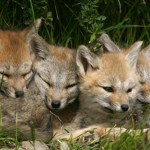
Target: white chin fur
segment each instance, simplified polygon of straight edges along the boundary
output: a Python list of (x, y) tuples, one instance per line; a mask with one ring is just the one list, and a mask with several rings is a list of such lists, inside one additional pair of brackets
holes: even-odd
[(68, 100), (68, 104), (70, 104), (74, 102), (76, 98), (71, 99), (69, 102)]
[(6, 93), (5, 93), (8, 97), (15, 98), (16, 98), (16, 95), (13, 93), (8, 93), (10, 94)]

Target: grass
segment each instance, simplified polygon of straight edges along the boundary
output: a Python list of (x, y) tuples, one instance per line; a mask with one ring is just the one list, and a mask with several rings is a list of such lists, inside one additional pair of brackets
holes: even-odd
[(19, 0), (0, 0), (0, 25), (2, 29), (22, 29), (32, 23), (36, 18), (43, 17), (43, 23), (41, 28), (40, 33), (49, 43), (66, 46), (73, 48), (77, 48), (81, 44), (86, 44), (91, 43), (97, 38), (104, 32), (108, 33), (113, 40), (120, 44), (126, 43), (128, 45), (132, 43), (137, 40), (143, 40), (145, 45), (149, 44), (150, 40), (149, 36), (150, 30), (150, 6), (147, 0), (147, 4), (143, 4), (140, 0), (135, 1), (125, 0), (126, 1), (120, 0), (111, 1), (107, 0), (103, 1), (99, 0), (84, 0), (81, 2), (78, 0), (71, 1), (67, 0), (59, 0), (61, 1), (52, 0), (54, 1), (42, 0), (37, 1), (33, 0), (24, 1), (20, 2)]
[[(103, 1), (99, 0), (82, 0), (82, 2), (78, 0), (71, 1), (69, 0), (61, 0), (57, 1), (55, 0), (51, 1), (47, 0), (22, 0), (24, 1), (16, 0), (0, 0), (0, 27), (3, 29), (16, 29), (14, 30), (22, 29), (27, 26), (31, 23), (38, 17), (42, 17), (43, 21), (39, 34), (47, 41), (52, 44), (67, 46), (73, 48), (77, 48), (81, 44), (89, 45), (94, 50), (95, 44), (96, 39), (104, 32), (108, 33), (114, 42), (115, 41), (120, 45), (128, 45), (138, 40), (144, 40), (144, 46), (150, 43), (150, 8), (149, 1), (147, 0), (145, 5), (141, 0), (134, 1), (128, 0), (117, 0), (111, 1), (107, 0)], [(123, 133), (120, 138), (114, 141), (105, 138), (101, 138), (97, 141), (89, 141), (83, 142), (81, 139), (77, 142), (71, 139), (67, 141), (67, 142), (71, 149), (76, 150), (81, 150), (79, 149), (88, 150), (100, 150), (98, 149), (107, 150), (135, 150), (139, 149), (145, 150), (150, 149), (149, 143), (145, 141), (144, 135), (142, 134), (138, 136), (131, 136), (127, 133)], [(0, 147), (4, 146), (13, 147), (18, 146), (19, 142), (17, 138), (11, 138), (4, 133), (0, 133)], [(49, 148), (55, 150), (59, 144), (59, 142), (51, 142), (47, 144), (51, 147)]]
[[(115, 140), (111, 140), (110, 138), (102, 137), (96, 140), (85, 138), (82, 135), (78, 140), (74, 139), (65, 140), (65, 141), (69, 147), (72, 150), (93, 150), (91, 149), (98, 150), (129, 150), (127, 149), (134, 150), (146, 150), (150, 149), (150, 144), (149, 142), (145, 140), (145, 136), (141, 129), (141, 134), (135, 136), (134, 134), (132, 135), (129, 134), (128, 131), (121, 134), (120, 138), (116, 138)], [(19, 147), (20, 143), (18, 140), (17, 142), (15, 138), (10, 138), (7, 134), (1, 133), (0, 136), (0, 148), (13, 148), (18, 149)], [(60, 140), (52, 142), (47, 143), (47, 144), (51, 150), (58, 150), (59, 148), (61, 143), (64, 142), (63, 140)]]
[[(93, 150), (91, 149), (98, 150), (129, 150), (127, 149), (134, 150), (148, 150), (150, 147), (149, 143), (146, 143), (144, 135), (141, 131), (141, 134), (137, 136), (132, 135), (134, 136), (129, 135), (128, 132), (125, 132), (121, 134), (120, 138), (114, 139), (116, 140), (112, 140), (110, 139), (105, 137), (99, 138), (100, 139), (94, 141), (92, 140), (86, 140), (82, 138), (79, 139), (81, 140), (76, 141), (72, 139), (66, 141), (71, 150)], [(59, 146), (62, 142), (63, 141), (58, 141), (56, 142), (50, 143), (50, 148), (54, 149), (55, 150), (59, 148)]]

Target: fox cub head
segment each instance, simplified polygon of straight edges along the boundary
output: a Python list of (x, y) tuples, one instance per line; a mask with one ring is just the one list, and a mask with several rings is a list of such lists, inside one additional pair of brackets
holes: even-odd
[(91, 52), (88, 48), (84, 46), (80, 46), (77, 51), (77, 55), (76, 60), (78, 68), (79, 76), (80, 88), (81, 96), (80, 98), (81, 104), (86, 105), (95, 111), (102, 112), (125, 112), (129, 111), (132, 107), (136, 99), (137, 94), (139, 90), (139, 85), (138, 78), (135, 72), (135, 68), (137, 61), (139, 50), (141, 46), (142, 42), (137, 42), (133, 48), (125, 55), (124, 55), (120, 53), (109, 53), (98, 56)]
[(53, 109), (58, 110), (62, 109), (72, 102), (77, 98), (78, 94), (78, 77), (76, 71), (75, 55), (75, 51), (66, 48), (53, 46), (46, 43), (40, 36), (36, 35), (33, 39), (32, 44), (33, 49), (35, 49), (37, 54), (37, 61), (35, 64), (35, 68), (36, 72), (35, 77), (35, 81), (40, 91), (42, 97), (45, 101), (46, 104), (49, 109)]
[(30, 81), (33, 75), (33, 73), (31, 69), (32, 65), (32, 52), (30, 48), (29, 42), (31, 39), (31, 35), (39, 28), (41, 20), (37, 19), (34, 27), (34, 25), (33, 25), (19, 32), (9, 31), (4, 31), (0, 30), (0, 69), (1, 91), (6, 95), (10, 97), (15, 98), (23, 96), (24, 92)]
[(138, 99), (143, 102), (148, 103), (150, 103), (150, 45), (149, 45), (141, 51), (138, 58), (137, 69), (137, 73), (139, 74), (140, 78), (141, 88), (140, 90)]
[[(149, 103), (150, 103), (150, 45), (147, 46), (147, 47), (140, 51), (138, 58), (136, 69), (137, 73), (139, 76), (139, 80), (141, 85), (140, 92), (138, 94), (138, 100), (142, 102)], [(120, 49), (110, 38), (107, 34), (102, 34), (102, 35), (99, 40), (102, 44), (103, 50), (106, 51), (112, 52), (116, 53), (114, 52), (119, 52), (120, 50)], [(131, 49), (129, 47), (129, 50), (127, 48), (127, 52)], [(131, 48), (134, 47), (134, 43), (131, 47)], [(123, 53), (126, 53), (126, 51), (123, 51)]]

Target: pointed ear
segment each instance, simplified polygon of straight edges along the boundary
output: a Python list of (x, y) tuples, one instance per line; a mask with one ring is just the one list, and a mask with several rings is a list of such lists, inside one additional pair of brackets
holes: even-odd
[(35, 56), (36, 60), (42, 60), (46, 59), (47, 56), (49, 56), (49, 44), (41, 37), (37, 34), (34, 34), (30, 37), (32, 37), (29, 44), (30, 46), (31, 53)]
[(145, 57), (149, 59), (150, 61), (150, 43), (148, 46), (141, 50), (143, 51), (141, 51), (145, 56)]
[(98, 40), (99, 41), (101, 42), (102, 46), (102, 51), (105, 52), (119, 52), (120, 50), (120, 49), (110, 38), (107, 34), (103, 33)]
[(136, 66), (139, 53), (140, 49), (141, 51), (141, 46), (143, 42), (141, 41), (137, 41), (139, 42), (136, 42), (132, 45), (131, 46), (127, 51), (125, 58), (125, 59), (134, 70), (136, 70)]
[(24, 29), (24, 30), (20, 32), (20, 34), (23, 38), (25, 41), (26, 42), (28, 43), (30, 41), (31, 37), (32, 34), (37, 33), (38, 33), (39, 28), (41, 24), (41, 19), (39, 19), (41, 18), (37, 19), (32, 23), (34, 24), (32, 24), (28, 27)]
[(82, 45), (77, 49), (76, 60), (76, 62), (79, 72), (80, 75), (85, 75), (89, 68), (95, 69), (94, 70), (99, 68), (99, 60), (98, 56), (91, 52), (86, 46)]

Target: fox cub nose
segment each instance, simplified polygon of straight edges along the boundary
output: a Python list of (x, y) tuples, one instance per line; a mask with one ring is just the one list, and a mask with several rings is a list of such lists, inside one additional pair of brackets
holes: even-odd
[(56, 109), (60, 107), (60, 101), (52, 101), (51, 106), (52, 104), (52, 107)]
[(24, 93), (23, 91), (16, 91), (15, 94), (17, 98), (20, 97), (21, 97), (25, 94)]
[(121, 107), (122, 111), (125, 111), (123, 112), (128, 111), (129, 107), (127, 104), (122, 104)]

